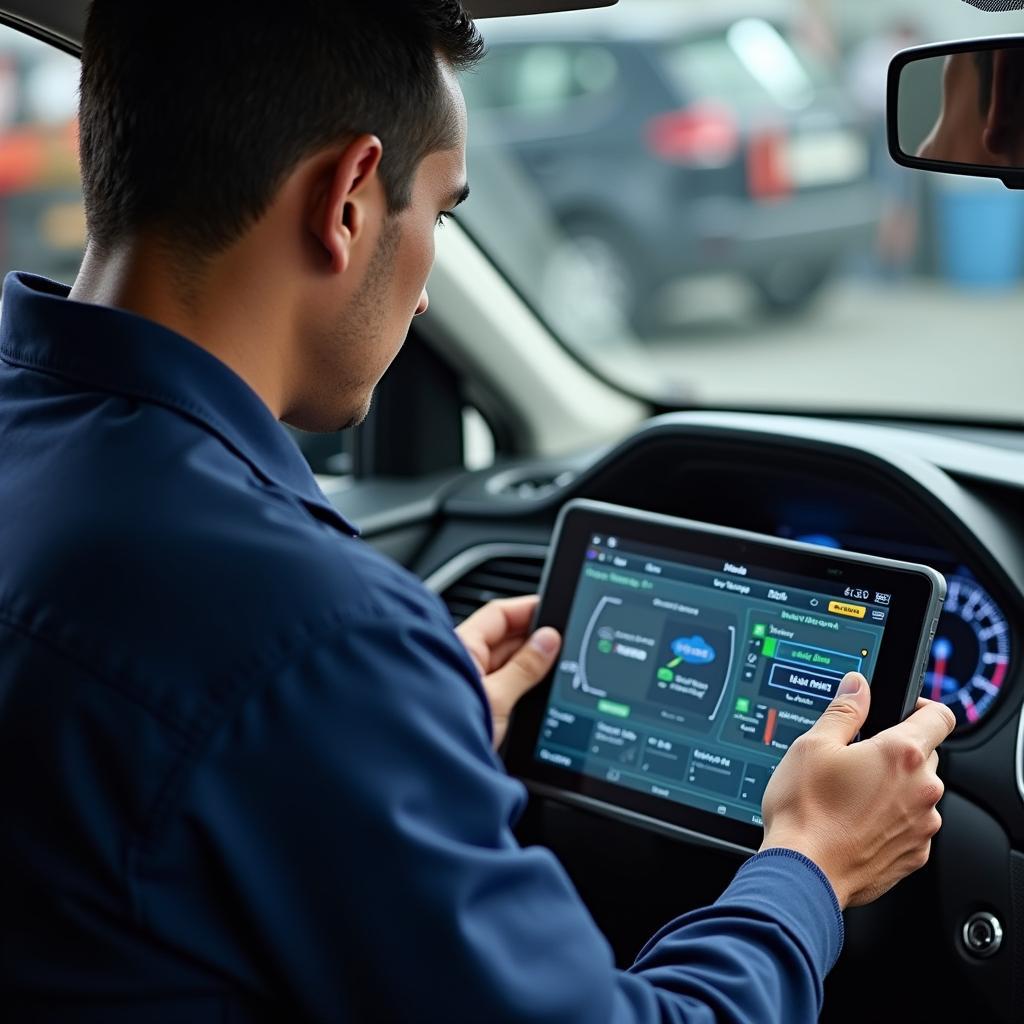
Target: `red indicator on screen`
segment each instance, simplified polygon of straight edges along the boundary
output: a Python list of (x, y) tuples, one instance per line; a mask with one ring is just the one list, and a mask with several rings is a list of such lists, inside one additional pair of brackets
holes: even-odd
[(778, 713), (776, 708), (769, 708), (764, 735), (764, 744), (770, 746), (774, 737)]

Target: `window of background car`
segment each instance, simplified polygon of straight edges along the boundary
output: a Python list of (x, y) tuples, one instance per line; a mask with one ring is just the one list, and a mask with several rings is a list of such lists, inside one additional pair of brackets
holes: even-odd
[(23, 269), (65, 281), (75, 277), (86, 241), (77, 156), (77, 116), (78, 60), (5, 26), (0, 26), (0, 270)]
[[(459, 214), (463, 224), (565, 344), (614, 382), (670, 405), (910, 415), (926, 418), (1021, 422), (1024, 348), (1017, 340), (1024, 313), (1024, 196), (995, 181), (929, 174), (897, 167), (887, 154), (884, 131), (887, 63), (898, 48), (950, 37), (1024, 31), (1024, 13), (987, 14), (964, 4), (914, 0), (728, 0), (622, 0), (611, 9), (482, 22), (490, 56), (465, 84), (470, 111), (469, 166), (474, 197)], [(921, 110), (922, 136), (935, 112)]]
[(523, 117), (548, 116), (582, 100), (608, 93), (615, 86), (618, 70), (614, 56), (605, 48), (595, 45), (526, 44), (494, 53), (477, 74), (466, 76), (465, 85), (468, 100), (476, 109), (501, 110)]
[(662, 62), (666, 72), (675, 83), (682, 98), (698, 96), (734, 106), (744, 112), (755, 111), (769, 104), (792, 110), (806, 109), (814, 102), (816, 88), (828, 84), (827, 72), (811, 55), (800, 51), (769, 22), (760, 18), (745, 18), (737, 21), (724, 32), (719, 31), (703, 38), (672, 41), (663, 49)]

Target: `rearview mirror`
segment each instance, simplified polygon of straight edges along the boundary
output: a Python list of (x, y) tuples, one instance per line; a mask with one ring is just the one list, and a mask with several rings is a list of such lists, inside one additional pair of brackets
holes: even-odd
[(1024, 188), (1024, 35), (1010, 35), (910, 48), (899, 53), (891, 61), (888, 85), (888, 133), (890, 154), (901, 165), (947, 173), (999, 178), (1010, 188)]

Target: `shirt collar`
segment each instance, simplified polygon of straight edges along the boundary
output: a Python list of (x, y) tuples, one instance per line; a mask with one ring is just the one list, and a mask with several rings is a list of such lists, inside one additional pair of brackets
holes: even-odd
[(257, 394), (225, 364), (187, 338), (140, 316), (113, 308), (71, 301), (69, 287), (32, 275), (14, 272), (6, 276), (3, 291), (3, 313), (0, 325), (0, 357), (9, 363), (61, 376), (97, 390), (132, 397), (173, 410), (216, 436), (265, 481), (293, 493), (317, 518), (324, 519), (351, 535), (359, 533), (326, 499), (299, 450)]

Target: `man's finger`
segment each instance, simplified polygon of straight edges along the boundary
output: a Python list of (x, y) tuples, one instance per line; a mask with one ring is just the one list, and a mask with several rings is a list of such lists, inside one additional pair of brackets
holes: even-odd
[(826, 735), (836, 742), (846, 746), (852, 742), (863, 725), (866, 719), (870, 705), (870, 689), (864, 675), (852, 672), (844, 676), (835, 698), (811, 729), (816, 735)]
[(510, 635), (524, 636), (528, 630), (539, 600), (537, 595), (497, 600), (488, 603), (471, 615), (456, 628), (460, 635), (470, 633), (479, 638), (489, 647), (493, 647)]
[(536, 632), (508, 661), (502, 668), (488, 676), (485, 682), (492, 701), (492, 708), (504, 711), (513, 708), (522, 695), (531, 689), (546, 676), (557, 656), (561, 646), (561, 637), (557, 631), (549, 627), (544, 627)]
[(909, 737), (924, 753), (929, 754), (944, 741), (956, 726), (956, 718), (952, 711), (942, 703), (925, 700), (911, 716), (890, 730)]
[(511, 636), (494, 647), (490, 649), (489, 670), (492, 673), (501, 669), (508, 661), (522, 646), (525, 640), (523, 635)]

